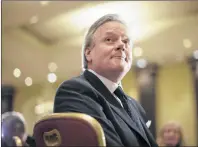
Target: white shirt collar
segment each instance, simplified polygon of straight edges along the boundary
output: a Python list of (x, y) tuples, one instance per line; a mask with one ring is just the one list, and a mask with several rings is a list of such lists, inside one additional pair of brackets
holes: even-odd
[(118, 86), (122, 87), (120, 82), (119, 84), (113, 82), (106, 78), (100, 75), (94, 71), (90, 69), (87, 70), (93, 73), (93, 74), (97, 76), (108, 89), (112, 94), (115, 90), (116, 90)]

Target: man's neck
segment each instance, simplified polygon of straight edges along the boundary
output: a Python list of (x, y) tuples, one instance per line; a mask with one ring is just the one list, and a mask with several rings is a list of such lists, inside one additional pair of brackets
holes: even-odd
[(99, 75), (104, 77), (114, 83), (119, 84), (120, 83), (122, 78), (118, 78), (120, 77), (116, 75), (115, 72), (109, 73), (105, 72), (101, 72), (94, 70), (90, 68), (87, 70), (92, 70), (93, 71)]
[(102, 74), (91, 69), (87, 69), (90, 71), (98, 76), (99, 76), (106, 79), (107, 80), (113, 83), (117, 84), (118, 83), (111, 80)]
[(112, 94), (119, 85), (122, 89), (121, 81), (120, 83), (116, 83), (99, 74), (94, 71), (90, 69), (87, 70), (91, 72), (98, 77), (109, 90)]

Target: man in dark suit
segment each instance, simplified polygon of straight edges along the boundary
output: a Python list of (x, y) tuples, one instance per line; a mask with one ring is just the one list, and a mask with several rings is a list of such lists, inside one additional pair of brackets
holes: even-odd
[(54, 108), (54, 113), (67, 112), (78, 112), (87, 114), (98, 120), (104, 130), (107, 146), (157, 146), (155, 141), (146, 125), (146, 117), (145, 112), (138, 102), (124, 93), (121, 86), (121, 81), (128, 71), (130, 70), (132, 62), (132, 47), (129, 35), (128, 34), (127, 27), (123, 21), (115, 14), (110, 14), (102, 17), (95, 22), (89, 29), (86, 35), (83, 47), (83, 64), (84, 72), (78, 77), (76, 77), (62, 83), (58, 89), (55, 97)]

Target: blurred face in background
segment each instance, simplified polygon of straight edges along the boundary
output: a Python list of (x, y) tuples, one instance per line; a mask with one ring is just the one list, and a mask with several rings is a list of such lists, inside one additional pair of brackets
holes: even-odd
[(93, 47), (90, 49), (86, 50), (86, 57), (88, 61), (88, 68), (93, 70), (99, 74), (109, 79), (114, 82), (119, 82), (130, 69), (131, 68), (132, 60), (132, 49), (131, 49), (129, 37), (127, 33), (128, 33), (126, 26), (118, 22), (114, 21), (109, 21), (111, 22), (107, 22), (99, 27), (96, 31), (92, 39), (93, 40), (92, 45), (93, 43)]
[(175, 146), (180, 142), (181, 134), (180, 129), (177, 125), (173, 124), (170, 124), (166, 126), (165, 125), (162, 136), (163, 138), (164, 144), (170, 146)]

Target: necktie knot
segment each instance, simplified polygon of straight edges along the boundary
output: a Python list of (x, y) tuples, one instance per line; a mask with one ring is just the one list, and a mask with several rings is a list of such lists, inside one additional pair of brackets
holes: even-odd
[(118, 87), (114, 92), (115, 95), (119, 98), (126, 96), (125, 95), (121, 87), (119, 85)]
[(115, 95), (120, 99), (125, 110), (129, 113), (129, 108), (127, 103), (127, 99), (121, 87), (119, 85), (118, 87), (114, 92)]

